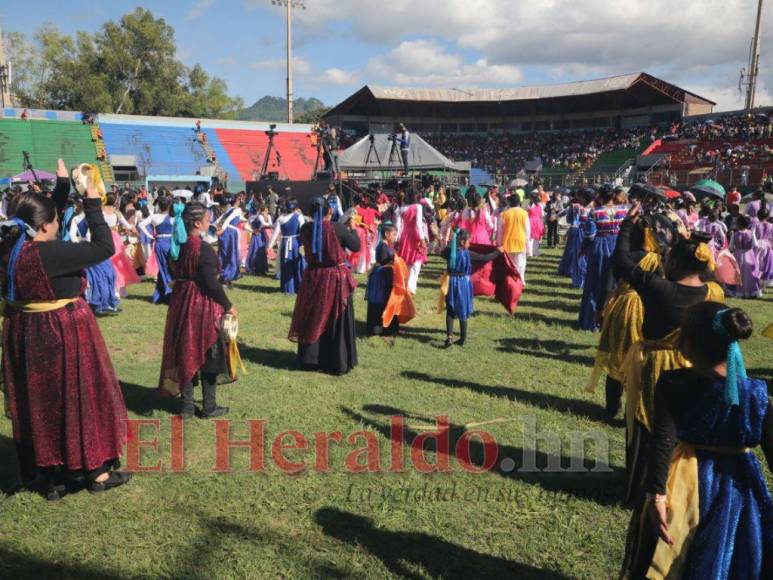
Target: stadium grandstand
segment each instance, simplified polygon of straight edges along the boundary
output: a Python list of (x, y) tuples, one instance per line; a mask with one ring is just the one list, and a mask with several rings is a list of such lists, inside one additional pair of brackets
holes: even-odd
[[(137, 183), (160, 177), (171, 178), (182, 176), (215, 176), (228, 183), (231, 188), (240, 188), (248, 181), (259, 179), (269, 139), (267, 133), (273, 124), (268, 123), (202, 119), (197, 127), (197, 119), (109, 115), (86, 116), (79, 112), (31, 110), (7, 108), (0, 111), (0, 178), (10, 178), (25, 171), (22, 151), (30, 151), (30, 161), (34, 168), (50, 173), (55, 170), (57, 158), (63, 157), (68, 164), (79, 162), (98, 162), (108, 183), (127, 181)], [(312, 178), (316, 157), (316, 148), (310, 136), (311, 126), (302, 124), (276, 124), (273, 150), (267, 169), (279, 179), (304, 180)]]

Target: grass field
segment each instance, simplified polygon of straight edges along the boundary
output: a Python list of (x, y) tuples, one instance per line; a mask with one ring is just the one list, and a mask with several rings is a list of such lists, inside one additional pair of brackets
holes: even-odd
[[(232, 451), (232, 473), (215, 473), (215, 424), (194, 418), (185, 425), (185, 473), (170, 473), (170, 420), (177, 403), (156, 395), (165, 308), (150, 305), (151, 284), (134, 287), (121, 316), (100, 320), (133, 419), (160, 419), (159, 451), (144, 450), (143, 465), (163, 461), (163, 472), (137, 474), (129, 486), (103, 495), (75, 494), (55, 504), (25, 492), (0, 500), (0, 578), (320, 578), (462, 578), (485, 577), (538, 578), (613, 578), (621, 562), (629, 512), (619, 505), (624, 445), (622, 417), (612, 426), (603, 420), (601, 388), (595, 398), (581, 391), (590, 371), (596, 336), (574, 329), (580, 294), (554, 274), (560, 254), (550, 251), (528, 263), (526, 291), (512, 320), (493, 300), (477, 299), (468, 345), (443, 350), (443, 317), (434, 312), (441, 262), (434, 258), (423, 272), (417, 302), (418, 316), (392, 346), (378, 338), (358, 340), (360, 366), (342, 378), (295, 370), (294, 345), (286, 340), (294, 299), (278, 292), (278, 283), (268, 278), (244, 278), (230, 294), (240, 313), (240, 340), (248, 374), (237, 383), (220, 388), (219, 403), (230, 406), (234, 438), (247, 438), (246, 419), (265, 420), (266, 468), (263, 473), (250, 473), (247, 450)], [(405, 450), (405, 472), (390, 473), (390, 416), (404, 415), (408, 444), (440, 415), (449, 416), (453, 444), (472, 424), (503, 419), (480, 427), (497, 439), (500, 459), (511, 458), (517, 468), (523, 463), (531, 427), (560, 436), (564, 458), (583, 450), (568, 448), (574, 433), (589, 433), (609, 440), (609, 472), (585, 474), (530, 474), (498, 469), (482, 474), (466, 473), (450, 450), (451, 473), (420, 473), (410, 467), (410, 451)], [(271, 443), (276, 435), (294, 429), (308, 438), (311, 450), (284, 452), (293, 461), (307, 461), (311, 467), (294, 475), (282, 472), (271, 458)], [(365, 445), (366, 434), (347, 444), (346, 437), (362, 429), (374, 435), (381, 460), (380, 472), (351, 473), (346, 467), (347, 456)], [(744, 348), (750, 375), (773, 379), (772, 343), (756, 336)], [(7, 489), (14, 483), (14, 455), (9, 421), (0, 421), (0, 486)], [(330, 443), (329, 473), (314, 470), (314, 432), (341, 432), (345, 443)], [(731, 301), (751, 312), (758, 329), (773, 321), (773, 292), (760, 301)], [(540, 440), (535, 460), (543, 467), (551, 450)], [(359, 324), (364, 321), (365, 305), (361, 286), (355, 307)], [(429, 463), (448, 457), (440, 447), (425, 454)], [(604, 446), (588, 441), (583, 446), (589, 458)], [(143, 438), (152, 439), (152, 428), (145, 427)], [(480, 444), (471, 446), (474, 457), (481, 454)]]

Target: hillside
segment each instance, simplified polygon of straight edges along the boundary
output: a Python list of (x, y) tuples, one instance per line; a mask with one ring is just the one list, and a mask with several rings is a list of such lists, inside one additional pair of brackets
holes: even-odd
[[(269, 96), (265, 96), (249, 107), (239, 110), (236, 117), (238, 120), (253, 121), (274, 121), (281, 122), (286, 121), (287, 100), (284, 98)], [(308, 99), (301, 98), (294, 100), (294, 113), (297, 118), (306, 112), (323, 108), (326, 106), (319, 100), (313, 97)]]

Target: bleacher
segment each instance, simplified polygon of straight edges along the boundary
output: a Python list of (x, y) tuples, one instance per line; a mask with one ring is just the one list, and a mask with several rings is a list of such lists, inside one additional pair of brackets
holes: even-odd
[(590, 174), (603, 173), (614, 173), (624, 164), (629, 160), (638, 156), (641, 151), (634, 149), (622, 149), (602, 154), (595, 161), (586, 172)]
[[(316, 159), (316, 150), (312, 145), (307, 132), (295, 132), (281, 131), (274, 139), (274, 151), (271, 155), (268, 170), (279, 174), (280, 179), (301, 180), (311, 179), (314, 163)], [(218, 139), (235, 167), (241, 180), (247, 181), (259, 178), (268, 142), (268, 138), (264, 131), (236, 129), (215, 129)], [(280, 152), (281, 166), (276, 164), (276, 152)]]
[(96, 147), (91, 135), (90, 127), (79, 122), (35, 119), (24, 120), (3, 117), (0, 121), (0, 176), (13, 176), (24, 171), (22, 151), (28, 151), (33, 168), (55, 173), (58, 158), (63, 158), (69, 167), (82, 162), (94, 162), (96, 158)]
[(100, 123), (107, 151), (110, 156), (116, 155), (135, 156), (136, 166), (141, 176), (158, 175), (193, 175), (203, 167), (208, 165), (208, 160), (203, 149), (196, 139), (192, 126), (188, 127), (154, 124), (117, 122), (101, 116)]

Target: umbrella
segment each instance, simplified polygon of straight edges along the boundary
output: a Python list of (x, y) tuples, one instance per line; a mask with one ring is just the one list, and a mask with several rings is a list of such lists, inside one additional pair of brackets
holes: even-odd
[(35, 181), (35, 175), (37, 175), (37, 180), (55, 180), (57, 175), (40, 170), (36, 170), (34, 174), (30, 169), (26, 171), (13, 177), (12, 180), (14, 182), (22, 182)]
[(665, 189), (664, 192), (667, 198), (670, 199), (681, 197), (681, 193), (677, 191), (672, 189)]
[(726, 199), (726, 192), (724, 187), (716, 181), (709, 179), (702, 179), (689, 189), (697, 198), (707, 197), (706, 196), (722, 199)]
[(524, 179), (520, 178), (515, 178), (517, 179), (513, 179), (510, 183), (510, 187), (522, 187), (527, 185), (528, 181)]
[[(756, 198), (757, 193), (753, 192), (751, 193), (746, 195), (742, 197), (741, 201), (745, 203), (747, 203), (752, 201), (756, 199)], [(773, 202), (773, 194), (767, 193), (766, 192), (765, 197), (766, 202)]]

